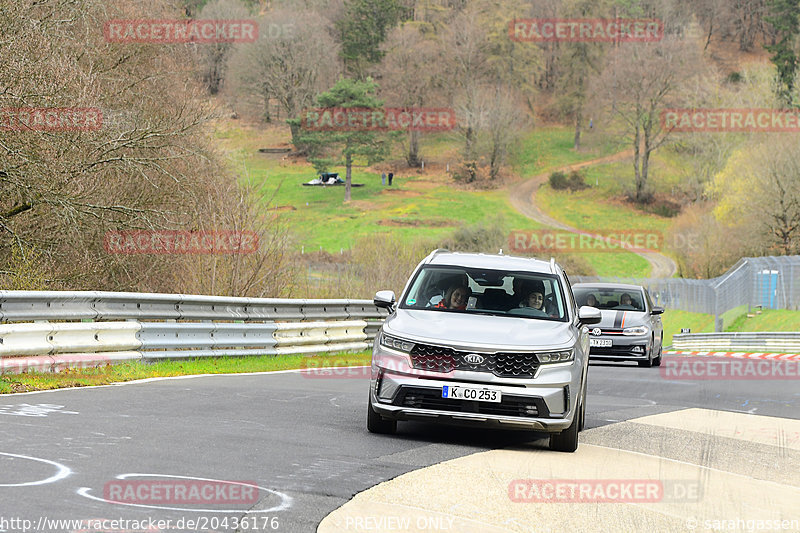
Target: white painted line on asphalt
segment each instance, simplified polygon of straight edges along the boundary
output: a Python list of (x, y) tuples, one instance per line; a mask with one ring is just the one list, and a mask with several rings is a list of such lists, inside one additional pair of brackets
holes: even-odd
[(70, 414), (78, 415), (79, 413), (75, 411), (60, 411), (66, 406), (51, 404), (31, 404), (24, 403), (20, 404), (8, 404), (0, 405), (0, 415), (35, 417), (47, 417), (49, 413)]
[(56, 482), (69, 476), (73, 471), (64, 465), (51, 460), (45, 459), (22, 455), (0, 452), (0, 455), (16, 458), (25, 459), (48, 464), (54, 466), (57, 470), (56, 474), (46, 479), (22, 483), (0, 484), (0, 487), (17, 487), (34, 486), (48, 484)]
[(280, 492), (256, 485), (248, 483), (207, 478), (160, 474), (129, 473), (116, 476), (116, 479), (124, 480), (130, 478), (148, 477), (178, 479), (198, 481), (205, 481), (224, 484), (238, 485), (257, 488), (265, 492), (278, 496), (281, 500), (280, 505), (266, 509), (256, 510), (252, 509), (246, 510), (240, 509), (234, 510), (202, 509), (160, 506), (123, 502), (97, 497), (90, 494), (91, 488), (87, 487), (82, 487), (77, 490), (78, 494), (89, 499), (110, 504), (152, 509), (193, 512), (237, 514), (253, 514), (277, 512), (284, 511), (292, 507), (293, 501), (292, 497)]

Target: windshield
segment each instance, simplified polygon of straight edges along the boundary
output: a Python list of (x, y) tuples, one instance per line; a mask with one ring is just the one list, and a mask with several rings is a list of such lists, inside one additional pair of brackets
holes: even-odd
[(565, 321), (567, 317), (565, 301), (558, 277), (553, 275), (533, 273), (451, 267), (426, 266), (420, 270), (407, 293), (401, 302), (400, 308), (426, 310), (437, 312), (471, 313)]
[(577, 302), (579, 306), (587, 305), (601, 309), (628, 310), (641, 311), (645, 311), (643, 292), (638, 289), (625, 289), (621, 288), (617, 289), (605, 288), (579, 287), (573, 287), (573, 291)]

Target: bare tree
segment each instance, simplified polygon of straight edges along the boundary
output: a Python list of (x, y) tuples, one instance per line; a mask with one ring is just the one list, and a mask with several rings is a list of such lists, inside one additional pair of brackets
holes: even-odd
[(515, 100), (513, 92), (506, 88), (499, 86), (495, 86), (486, 94), (486, 99), (489, 103), (487, 107), (486, 129), (488, 133), (489, 141), (488, 155), (490, 171), (490, 179), (495, 180), (498, 176), (502, 166), (506, 161), (510, 149), (514, 142), (519, 136), (525, 121), (525, 116), (519, 113), (519, 103)]
[[(140, 6), (96, 1), (43, 3), (15, 0), (5, 3), (0, 11), (3, 35), (0, 39), (0, 109), (31, 108), (92, 108), (94, 120), (81, 130), (12, 127), (0, 137), (0, 261), (15, 268), (0, 268), (9, 272), (32, 262), (19, 254), (38, 258), (39, 271), (51, 288), (176, 291), (207, 288), (186, 283), (188, 268), (200, 262), (194, 257), (179, 254), (131, 255), (109, 253), (102, 245), (109, 230), (143, 229), (148, 230), (229, 230), (213, 224), (235, 222), (223, 214), (237, 200), (236, 180), (210, 144), (207, 123), (217, 114), (203, 104), (205, 92), (195, 80), (197, 68), (190, 46), (106, 42), (100, 30), (106, 20), (141, 18)], [(178, 17), (171, 2), (156, 0), (149, 4), (148, 16), (158, 20)], [(260, 287), (238, 283), (216, 287), (228, 293), (241, 289), (259, 292)]]
[[(228, 61), (234, 47), (233, 43), (220, 42), (218, 43), (206, 43), (196, 46), (196, 50), (202, 70), (202, 78), (210, 94), (214, 95), (219, 92), (226, 75)], [(230, 20), (245, 19), (250, 16), (250, 10), (239, 0), (212, 0), (201, 9), (198, 15), (198, 19), (210, 19), (215, 20), (226, 19)]]
[[(266, 112), (272, 99), (276, 100), (288, 118), (299, 116), (303, 110), (313, 105), (316, 95), (334, 84), (341, 70), (338, 55), (338, 46), (331, 35), (331, 22), (312, 12), (285, 9), (272, 12), (260, 20), (260, 27), (266, 31), (261, 31), (257, 43), (239, 45), (232, 60), (231, 71), (238, 93), (260, 100)], [(299, 126), (292, 123), (292, 134), (295, 141), (299, 132)]]
[[(446, 80), (441, 70), (432, 68), (431, 65), (441, 64), (443, 58), (441, 47), (432, 39), (424, 36), (418, 24), (407, 23), (396, 28), (390, 33), (384, 46), (386, 56), (381, 66), (382, 94), (390, 107), (412, 107), (441, 105), (445, 102), (440, 91)], [(416, 167), (421, 165), (419, 150), (420, 131), (415, 129), (409, 132), (406, 159), (409, 166)]]
[(762, 228), (764, 237), (782, 254), (794, 254), (800, 251), (800, 156), (796, 149), (798, 137), (790, 134), (779, 134), (770, 136), (737, 152), (729, 161), (725, 169), (717, 175), (712, 190), (719, 202), (715, 212), (718, 217), (729, 224), (744, 220), (749, 221), (751, 225)]
[(480, 98), (482, 88), (487, 85), (491, 68), (488, 62), (488, 43), (485, 26), (480, 21), (478, 9), (471, 6), (456, 15), (442, 32), (442, 40), (447, 62), (443, 65), (452, 83), (446, 87), (449, 96), (455, 103), (458, 119), (457, 131), (464, 140), (463, 158), (468, 163), (476, 160), (477, 140), (483, 113), (482, 108), (485, 103)]
[(646, 202), (652, 197), (648, 186), (650, 158), (653, 152), (668, 142), (671, 133), (661, 124), (661, 111), (677, 103), (680, 90), (684, 83), (702, 71), (702, 63), (696, 46), (672, 36), (666, 36), (662, 41), (654, 43), (623, 43), (610, 53), (604, 69), (596, 81), (592, 91), (601, 109), (606, 113), (609, 128), (633, 147), (634, 189), (632, 197), (635, 202)]

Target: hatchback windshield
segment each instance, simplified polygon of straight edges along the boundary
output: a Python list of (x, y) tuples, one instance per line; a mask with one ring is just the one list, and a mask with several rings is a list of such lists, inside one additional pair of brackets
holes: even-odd
[(644, 311), (643, 299), (643, 295), (640, 290), (623, 288), (617, 289), (582, 287), (574, 287), (574, 292), (576, 300), (579, 306), (587, 305), (603, 309)]
[(420, 270), (400, 305), (403, 309), (421, 309), (439, 312), (474, 313), (565, 321), (567, 315), (563, 292), (557, 276), (545, 274), (451, 267), (428, 266)]

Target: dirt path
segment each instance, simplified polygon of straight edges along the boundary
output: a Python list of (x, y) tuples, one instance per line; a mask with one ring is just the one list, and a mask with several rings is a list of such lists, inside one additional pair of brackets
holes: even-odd
[[(537, 175), (510, 187), (510, 201), (514, 208), (527, 217), (547, 226), (571, 232), (580, 231), (551, 217), (541, 210), (536, 201), (536, 193), (540, 186), (547, 181), (551, 171)], [(677, 266), (671, 258), (656, 252), (635, 252), (651, 264), (650, 278), (665, 278), (672, 277), (677, 270)], [(621, 161), (631, 158), (634, 153), (631, 149), (608, 156), (594, 159), (570, 165), (556, 169), (566, 173), (590, 166), (601, 164)]]

